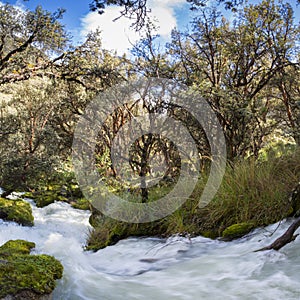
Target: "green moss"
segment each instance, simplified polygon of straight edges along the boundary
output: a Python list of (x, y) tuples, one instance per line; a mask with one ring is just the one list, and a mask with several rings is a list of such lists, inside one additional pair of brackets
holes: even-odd
[(30, 192), (26, 192), (23, 196), (34, 200), (38, 208), (44, 207), (56, 201), (60, 201), (69, 203), (75, 208), (79, 209), (88, 210), (89, 208), (88, 201), (83, 198), (83, 195), (78, 185), (74, 182), (74, 178), (66, 178), (58, 178), (39, 184), (34, 191)]
[(18, 223), (25, 226), (33, 226), (34, 222), (34, 217), (33, 217), (31, 208), (30, 204), (20, 199), (15, 200), (0, 198), (0, 217), (4, 220), (17, 222)]
[(252, 223), (248, 223), (244, 222), (244, 223), (233, 224), (225, 229), (222, 234), (222, 237), (226, 239), (233, 239), (241, 237), (248, 233), (252, 230), (254, 226)]
[(56, 202), (54, 201), (59, 201), (68, 202), (68, 198), (59, 194), (59, 193), (53, 190), (39, 190), (41, 191), (31, 192), (27, 192), (23, 195), (23, 199), (24, 197), (32, 199), (35, 201), (37, 207), (41, 208), (46, 206), (50, 204)]
[(71, 206), (76, 209), (87, 210), (91, 209), (90, 208), (90, 203), (87, 199), (83, 198), (79, 199), (77, 201), (71, 202)]
[(218, 237), (219, 236), (217, 232), (212, 230), (208, 230), (200, 232), (200, 236), (201, 234), (202, 236), (207, 238), (214, 239)]
[(27, 198), (34, 199), (34, 193), (32, 192), (24, 192), (26, 193), (22, 194), (22, 198)]
[(62, 278), (63, 268), (60, 262), (55, 259), (54, 257), (46, 255), (29, 255), (31, 249), (35, 247), (34, 243), (21, 240), (14, 241), (10, 241), (0, 247), (0, 299), (8, 295), (15, 295), (25, 291), (30, 291), (37, 295), (50, 294), (55, 287), (55, 280)]
[(102, 215), (100, 216), (94, 217), (93, 223), (96, 225), (94, 230), (90, 232), (88, 243), (87, 250), (96, 250), (104, 248), (108, 246), (116, 244), (120, 240), (133, 236), (137, 237), (150, 236), (157, 236), (162, 237), (166, 236), (168, 223), (164, 219), (157, 221), (149, 223), (138, 223), (132, 224), (125, 222), (118, 221)]
[(37, 193), (36, 197), (35, 195), (35, 199), (34, 199), (37, 206), (38, 207), (44, 207), (52, 203), (54, 203), (54, 201), (58, 200), (57, 193), (50, 191), (44, 191), (46, 192), (38, 193)]
[(23, 240), (10, 240), (0, 247), (0, 255), (1, 257), (8, 256), (24, 254), (30, 254), (31, 248), (32, 250), (35, 246), (35, 244), (34, 243)]

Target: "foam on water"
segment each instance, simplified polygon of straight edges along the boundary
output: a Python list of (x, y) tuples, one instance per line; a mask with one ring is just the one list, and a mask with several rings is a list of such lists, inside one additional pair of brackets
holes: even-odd
[(35, 219), (35, 226), (31, 228), (20, 226), (16, 224), (0, 221), (0, 245), (11, 239), (25, 239), (36, 243), (35, 253), (46, 253), (54, 256), (61, 261), (64, 266), (64, 277), (58, 283), (54, 293), (53, 300), (96, 300), (103, 299), (114, 300), (125, 299), (150, 300), (181, 299), (185, 300), (206, 299), (260, 299), (300, 299), (300, 238), (288, 245), (278, 252), (274, 251), (252, 252), (270, 243), (284, 232), (292, 221), (283, 222), (271, 237), (270, 233), (277, 228), (278, 224), (271, 225), (265, 229), (261, 229), (244, 238), (229, 243), (198, 237), (190, 239), (177, 236), (167, 239), (146, 238), (142, 239), (132, 238), (121, 241), (117, 244), (106, 248), (95, 253), (83, 251), (85, 242), (90, 226), (88, 222), (89, 212), (74, 209), (65, 203), (59, 202), (54, 203), (44, 208), (38, 208), (31, 202)]

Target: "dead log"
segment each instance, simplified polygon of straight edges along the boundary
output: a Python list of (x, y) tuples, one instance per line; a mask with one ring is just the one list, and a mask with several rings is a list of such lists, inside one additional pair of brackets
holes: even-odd
[(299, 234), (294, 235), (294, 233), (300, 226), (300, 217), (298, 217), (292, 224), (284, 234), (277, 239), (270, 245), (262, 248), (255, 251), (254, 252), (269, 250), (278, 250), (285, 246), (287, 244), (295, 240), (296, 238)]

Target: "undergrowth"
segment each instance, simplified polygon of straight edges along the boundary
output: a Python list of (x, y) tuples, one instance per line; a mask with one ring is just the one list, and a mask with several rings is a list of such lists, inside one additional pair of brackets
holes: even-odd
[[(168, 236), (174, 234), (202, 235), (213, 238), (220, 236), (225, 229), (234, 224), (249, 224), (248, 229), (267, 225), (278, 221), (294, 214), (294, 204), (289, 201), (291, 192), (300, 179), (300, 149), (295, 149), (279, 156), (272, 153), (262, 155), (259, 159), (250, 158), (228, 163), (222, 183), (217, 193), (208, 205), (200, 209), (198, 203), (207, 179), (207, 175), (203, 174), (191, 195), (181, 207), (170, 215), (158, 221), (142, 224), (132, 224), (118, 221), (107, 217), (94, 210), (91, 220), (95, 229), (90, 232), (87, 249), (98, 249), (114, 243), (129, 236)], [(170, 186), (163, 187), (161, 186), (150, 189), (150, 197), (157, 199), (159, 189), (162, 196), (170, 190)]]

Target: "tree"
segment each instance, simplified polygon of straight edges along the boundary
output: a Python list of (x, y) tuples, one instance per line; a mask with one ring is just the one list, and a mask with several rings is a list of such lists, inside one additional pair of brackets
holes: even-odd
[(52, 68), (52, 71), (48, 72), (48, 76), (68, 82), (73, 82), (82, 85), (87, 90), (97, 92), (103, 91), (104, 89), (117, 83), (125, 79), (126, 73), (128, 71), (128, 67), (126, 61), (117, 57), (113, 54), (106, 50), (102, 49), (102, 45), (100, 31), (96, 30), (95, 32), (90, 32), (87, 36), (86, 40), (80, 45), (65, 53), (64, 57), (60, 62), (55, 64), (55, 68)]
[(57, 134), (50, 125), (55, 114), (55, 109), (59, 100), (54, 96), (55, 92), (47, 82), (36, 79), (14, 87), (15, 93), (9, 102), (6, 103), (6, 112), (2, 120), (4, 126), (10, 127), (13, 119), (15, 125), (11, 128), (15, 129), (2, 138), (1, 149), (1, 176), (0, 181), (2, 186), (14, 188), (27, 187), (31, 179), (51, 172), (55, 158), (59, 156), (62, 150), (60, 146), (60, 141)]
[[(123, 8), (123, 11), (121, 11), (119, 18), (124, 16), (133, 20), (132, 26), (139, 30), (147, 23), (147, 16), (151, 9), (146, 4), (150, 2), (146, 0), (93, 0), (90, 5), (90, 9), (93, 11), (97, 11), (99, 14), (103, 14), (106, 8), (113, 5), (119, 6)], [(197, 10), (202, 8), (208, 5), (208, 4), (218, 6), (223, 3), (225, 9), (235, 12), (244, 4), (248, 2), (244, 0), (216, 0), (212, 1), (204, 0), (186, 0), (190, 5), (190, 10)], [(299, 4), (300, 0), (297, 0), (297, 4)]]
[[(123, 11), (121, 11), (120, 17), (127, 17), (133, 20), (133, 26), (137, 29), (135, 30), (139, 30), (146, 24), (147, 14), (152, 10), (147, 6), (148, 0), (94, 0), (90, 5), (90, 9), (93, 11), (98, 11), (99, 14), (103, 14), (106, 8), (113, 5), (119, 6), (123, 8)], [(215, 0), (215, 5), (224, 4), (225, 9), (230, 9), (234, 11), (236, 10), (238, 6), (239, 6), (245, 2), (244, 0)], [(207, 0), (185, 0), (191, 5), (190, 10), (196, 10), (207, 5), (209, 1)]]
[(63, 58), (65, 49), (68, 42), (68, 35), (64, 30), (63, 26), (59, 21), (63, 15), (64, 10), (58, 10), (52, 14), (44, 10), (39, 6), (33, 11), (23, 11), (11, 5), (7, 4), (0, 6), (0, 85), (24, 80), (34, 76), (43, 76), (44, 70)]
[(123, 17), (127, 17), (134, 20), (133, 21), (132, 27), (133, 26), (138, 30), (142, 28), (145, 22), (146, 16), (149, 11), (147, 7), (147, 0), (93, 0), (93, 1), (90, 5), (90, 9), (93, 11), (98, 11), (99, 14), (103, 14), (105, 10), (105, 8), (112, 5), (116, 5), (122, 7), (123, 7), (123, 11), (121, 11), (120, 16), (119, 18), (123, 16)]
[(288, 68), (297, 64), (292, 55), (295, 49), (295, 42), (299, 28), (293, 24), (292, 9), (289, 4), (281, 4), (277, 5), (272, 1), (263, 1), (259, 4), (246, 6), (237, 16), (232, 25), (214, 9), (203, 9), (199, 17), (194, 18), (192, 32), (181, 33), (173, 30), (173, 39), (169, 47), (169, 52), (173, 59), (171, 63), (176, 66), (176, 78), (181, 81), (198, 89), (203, 96), (208, 102), (217, 115), (224, 131), (228, 148), (228, 157), (231, 159), (249, 154), (258, 155), (258, 151), (262, 146), (264, 137), (271, 133), (277, 124), (270, 111), (272, 105), (274, 105), (270, 96), (271, 80)]
[(274, 114), (274, 118), (278, 119), (281, 125), (282, 130), (284, 134), (293, 138), (297, 145), (300, 145), (300, 134), (299, 130), (300, 124), (300, 100), (299, 96), (300, 92), (299, 83), (300, 77), (300, 71), (299, 66), (295, 65), (282, 70), (281, 71), (272, 82), (272, 84), (275, 88), (273, 97), (278, 100), (278, 106)]
[(29, 187), (31, 183), (42, 176), (50, 177), (53, 167), (65, 160), (70, 155), (73, 132), (77, 117), (82, 114), (87, 103), (99, 92), (124, 79), (127, 71), (127, 65), (120, 59), (102, 48), (99, 32), (90, 33), (84, 43), (76, 47), (72, 47), (69, 43), (67, 35), (59, 21), (62, 16), (63, 11), (52, 14), (43, 10), (40, 6), (33, 12), (28, 11), (24, 12), (10, 5), (0, 6), (0, 35), (1, 39), (0, 54), (0, 72), (2, 76), (0, 80), (1, 93), (0, 148), (1, 166), (0, 185), (5, 186), (13, 185), (14, 188)]
[[(148, 192), (149, 188), (157, 178), (164, 179), (177, 176), (178, 167), (177, 150), (173, 143), (160, 134), (156, 134), (143, 129), (143, 125), (148, 124), (149, 128), (153, 129), (157, 128), (157, 119), (153, 116), (156, 114), (166, 114), (168, 110), (162, 95), (165, 91), (161, 91), (155, 98), (152, 94), (151, 83), (149, 86), (141, 88), (134, 100), (129, 98), (127, 103), (117, 107), (107, 118), (103, 124), (97, 139), (96, 153), (97, 157), (97, 166), (102, 176), (107, 179), (109, 185), (111, 177), (114, 177), (114, 185), (121, 182), (123, 186), (132, 191), (136, 190), (140, 191), (142, 202), (148, 202)], [(155, 166), (159, 168), (153, 168), (152, 162), (156, 161)], [(143, 117), (143, 123), (139, 122), (139, 117)], [(161, 126), (165, 125), (162, 118)], [(129, 148), (124, 149), (124, 146), (129, 146)], [(127, 145), (130, 140), (131, 144)], [(164, 170), (160, 169), (165, 166)], [(124, 97), (125, 95), (119, 96)]]

